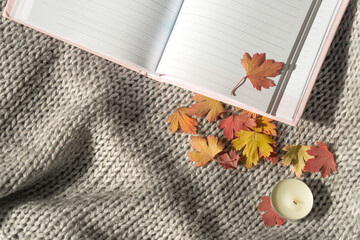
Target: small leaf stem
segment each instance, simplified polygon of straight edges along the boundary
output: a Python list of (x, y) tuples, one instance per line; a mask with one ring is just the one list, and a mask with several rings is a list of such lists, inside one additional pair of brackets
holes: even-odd
[(298, 130), (298, 146), (300, 143), (300, 131), (303, 126), (301, 125)]
[(235, 94), (235, 90), (236, 91), (239, 86), (240, 88), (240, 85), (242, 85), (248, 76), (246, 76), (242, 78), (237, 85), (233, 88), (231, 92), (231, 96), (236, 96)]
[(280, 143), (282, 139), (284, 134), (284, 130), (283, 130), (278, 140), (275, 144), (275, 147), (277, 147)]

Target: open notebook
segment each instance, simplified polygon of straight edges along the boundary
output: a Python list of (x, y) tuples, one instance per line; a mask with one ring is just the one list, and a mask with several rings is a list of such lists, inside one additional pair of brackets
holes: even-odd
[[(155, 79), (179, 86), (207, 96), (295, 126), (300, 118), (329, 46), (349, 0), (164, 0), (48, 0), (9, 0), (4, 12), (4, 16), (110, 60), (123, 65)], [(236, 91), (236, 96), (230, 96), (231, 89), (246, 75), (240, 61), (245, 51), (251, 55), (255, 53), (266, 53), (266, 58), (285, 63), (282, 74), (273, 79), (277, 86), (257, 92), (248, 80)]]

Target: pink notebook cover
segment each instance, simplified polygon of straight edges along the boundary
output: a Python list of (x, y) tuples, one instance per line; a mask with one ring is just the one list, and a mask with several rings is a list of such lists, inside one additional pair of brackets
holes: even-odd
[(21, 24), (31, 28), (55, 38), (84, 50), (108, 60), (140, 73), (141, 74), (158, 81), (164, 82), (181, 87), (182, 88), (213, 98), (228, 104), (242, 108), (275, 120), (288, 124), (292, 126), (296, 126), (300, 119), (305, 108), (316, 80), (336, 32), (350, 0), (343, 0), (337, 14), (329, 31), (314, 68), (313, 72), (311, 73), (310, 80), (308, 84), (296, 115), (293, 121), (290, 121), (258, 110), (252, 107), (243, 105), (237, 101), (229, 99), (224, 99), (214, 92), (205, 91), (200, 89), (195, 89), (190, 86), (184, 84), (169, 77), (161, 76), (149, 73), (140, 67), (136, 66), (110, 58), (92, 50), (62, 38), (36, 28), (16, 19), (11, 18), (10, 14), (16, 0), (8, 0), (7, 4), (3, 13), (3, 16)]

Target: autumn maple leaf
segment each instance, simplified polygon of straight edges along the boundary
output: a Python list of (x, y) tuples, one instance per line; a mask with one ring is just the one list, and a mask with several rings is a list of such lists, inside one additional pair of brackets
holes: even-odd
[(251, 168), (253, 164), (256, 165), (259, 159), (259, 150), (264, 157), (269, 157), (272, 151), (273, 151), (272, 144), (274, 144), (274, 140), (268, 135), (256, 132), (257, 131), (247, 131), (241, 130), (235, 134), (237, 138), (231, 141), (235, 150), (239, 151), (243, 148), (243, 156), (245, 156), (243, 163), (246, 168)]
[(256, 118), (256, 128), (258, 132), (260, 132), (274, 136), (277, 136), (277, 133), (275, 129), (276, 129), (276, 125), (273, 123), (271, 122), (274, 120), (261, 116)]
[(214, 136), (208, 136), (206, 141), (206, 139), (205, 138), (198, 136), (195, 136), (191, 137), (191, 147), (197, 151), (190, 151), (188, 154), (189, 158), (190, 156), (190, 161), (192, 161), (196, 162), (196, 166), (198, 167), (203, 166), (211, 160), (213, 160), (216, 155), (223, 150), (224, 147), (223, 147), (222, 143), (218, 142), (218, 138)]
[(284, 219), (277, 214), (276, 213), (271, 206), (270, 197), (266, 196), (264, 196), (261, 198), (262, 202), (258, 205), (258, 210), (261, 211), (265, 211), (264, 215), (263, 213), (262, 215), (262, 219), (264, 223), (265, 226), (274, 226), (276, 220), (277, 225), (281, 226), (282, 225), (284, 224)]
[(258, 115), (258, 114), (245, 110), (243, 111), (246, 113), (247, 113), (251, 114), (252, 118), (256, 119)]
[(291, 171), (292, 170), (293, 174), (294, 172), (299, 179), (301, 175), (303, 170), (304, 170), (305, 162), (306, 161), (310, 158), (311, 158), (307, 152), (310, 148), (310, 146), (306, 146), (299, 144), (295, 146), (290, 144), (286, 146), (282, 149), (287, 152), (282, 156), (282, 165), (290, 166)]
[[(273, 144), (272, 146), (273, 150), (268, 157), (264, 157), (264, 161), (266, 162), (271, 160), (271, 161), (273, 164), (274, 166), (278, 161), (278, 157), (277, 155), (276, 148)], [(259, 158), (263, 157), (260, 151), (259, 152)]]
[(225, 170), (228, 169), (237, 169), (238, 162), (240, 158), (240, 156), (235, 152), (237, 151), (231, 150), (229, 154), (227, 153), (225, 153), (221, 155), (218, 157), (220, 161), (218, 161), (219, 165), (221, 165)]
[(196, 128), (197, 124), (196, 120), (187, 115), (188, 108), (182, 107), (176, 110), (168, 119), (166, 123), (170, 123), (169, 128), (172, 133), (176, 132), (180, 126), (183, 133), (189, 133), (195, 135), (196, 133)]
[(252, 117), (251, 119), (251, 113), (247, 112), (242, 112), (240, 115), (234, 114), (220, 121), (219, 125), (219, 129), (224, 129), (223, 131), (223, 135), (229, 140), (233, 139), (234, 137), (234, 132), (237, 132), (241, 130), (248, 130), (248, 127), (254, 127), (256, 126), (255, 121)]
[(241, 111), (244, 113), (246, 113), (250, 114), (252, 118), (257, 119), (255, 118), (259, 115), (257, 114), (246, 110), (242, 110), (244, 109), (238, 107), (234, 107), (234, 109)]
[(207, 119), (209, 123), (211, 123), (216, 120), (221, 114), (225, 112), (225, 110), (222, 103), (218, 101), (204, 96), (199, 94), (195, 94), (193, 98), (193, 99), (196, 103), (191, 106), (188, 112), (188, 114), (193, 115), (191, 116), (201, 117), (205, 116), (207, 113), (206, 119)]
[(274, 60), (265, 60), (265, 53), (260, 54), (256, 53), (251, 58), (248, 53), (244, 53), (241, 63), (245, 70), (247, 75), (237, 84), (231, 93), (231, 95), (234, 95), (234, 92), (244, 79), (248, 78), (252, 84), (254, 88), (260, 91), (262, 87), (266, 89), (275, 86), (274, 82), (268, 77), (275, 77), (280, 74), (280, 70), (283, 68), (283, 64), (279, 62), (275, 62)]
[(336, 164), (334, 160), (334, 154), (330, 152), (325, 144), (321, 142), (316, 142), (316, 144), (320, 147), (313, 146), (312, 145), (308, 151), (307, 149), (307, 153), (313, 157), (306, 161), (306, 164), (304, 168), (304, 172), (305, 171), (313, 173), (319, 171), (322, 167), (321, 174), (324, 179), (325, 177), (330, 175), (331, 170), (336, 172)]

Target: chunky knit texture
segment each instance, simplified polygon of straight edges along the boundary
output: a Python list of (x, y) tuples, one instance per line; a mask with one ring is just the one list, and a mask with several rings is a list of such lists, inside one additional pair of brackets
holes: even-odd
[[(360, 47), (360, 2), (352, 0), (333, 42), (301, 121), (301, 143), (311, 145), (317, 140), (329, 143), (336, 141), (336, 152), (337, 172), (322, 180), (320, 173), (304, 174), (302, 178), (312, 189), (315, 199), (313, 210), (307, 218), (296, 222), (286, 222), (283, 226), (265, 227), (261, 221), (261, 214), (257, 209), (261, 196), (269, 195), (274, 184), (284, 178), (294, 177), (289, 168), (262, 162), (245, 173), (224, 170), (213, 162), (202, 168), (196, 168), (186, 155), (190, 148), (188, 134), (171, 134), (165, 121), (180, 103), (188, 101), (193, 96), (191, 92), (149, 79), (125, 68), (3, 18), (0, 22), (0, 239), (228, 239), (359, 239), (360, 235), (360, 123), (359, 115)], [(278, 123), (279, 132), (286, 131), (280, 145), (296, 143), (298, 129)], [(201, 120), (199, 135), (221, 135), (215, 124), (210, 126)], [(1, 2), (1, 11), (5, 5), (5, 0)]]

